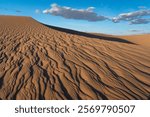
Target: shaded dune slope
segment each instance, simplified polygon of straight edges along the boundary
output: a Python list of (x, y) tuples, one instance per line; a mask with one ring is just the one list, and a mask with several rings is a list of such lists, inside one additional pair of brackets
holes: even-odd
[(54, 27), (50, 26), (48, 27), (39, 23), (30, 17), (1, 16), (0, 19), (0, 99), (150, 99), (150, 48), (146, 46), (140, 46), (139, 44), (133, 43), (128, 40), (119, 38), (100, 36), (64, 29)]

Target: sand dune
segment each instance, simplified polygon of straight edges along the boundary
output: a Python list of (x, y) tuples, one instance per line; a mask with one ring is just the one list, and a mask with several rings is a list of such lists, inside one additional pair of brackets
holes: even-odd
[[(43, 25), (29, 17), (0, 16), (0, 99), (149, 99), (150, 97), (150, 43), (144, 43), (142, 39), (135, 40), (133, 41), (125, 38), (91, 34), (49, 26)], [(146, 38), (149, 42), (150, 39), (147, 35), (142, 37)]]
[(132, 42), (143, 46), (147, 46), (150, 47), (150, 34), (139, 34), (141, 35), (136, 35), (124, 36), (120, 36), (120, 38), (124, 38), (124, 39), (132, 41)]

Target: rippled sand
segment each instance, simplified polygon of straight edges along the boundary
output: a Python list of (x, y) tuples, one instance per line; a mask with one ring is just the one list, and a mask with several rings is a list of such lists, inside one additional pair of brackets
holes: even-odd
[(150, 35), (142, 35), (139, 40), (139, 36), (117, 37), (102, 35), (89, 34), (55, 27), (43, 25), (29, 17), (0, 16), (0, 99), (149, 99), (150, 97)]

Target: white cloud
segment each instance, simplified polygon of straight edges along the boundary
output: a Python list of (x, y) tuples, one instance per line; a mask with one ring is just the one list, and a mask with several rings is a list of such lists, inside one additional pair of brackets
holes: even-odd
[(50, 9), (47, 9), (43, 11), (43, 13), (48, 14), (54, 15), (57, 16), (61, 16), (67, 19), (76, 19), (81, 20), (94, 21), (92, 22), (97, 21), (102, 21), (108, 19), (107, 17), (100, 15), (99, 15), (94, 12), (93, 13), (94, 7), (89, 7), (86, 9), (74, 9), (70, 7), (63, 7), (56, 4), (52, 4)]
[(21, 11), (20, 10), (16, 10), (16, 12), (20, 13)]
[(129, 24), (146, 24), (150, 23), (150, 19), (135, 19), (131, 21), (130, 20)]
[(138, 24), (138, 21), (140, 23), (144, 22), (142, 23), (146, 23), (146, 19), (141, 19), (141, 17), (146, 16), (150, 16), (150, 10), (138, 10), (138, 11), (126, 13), (121, 14), (116, 17), (115, 17), (111, 20), (116, 23), (122, 21), (130, 21), (132, 25), (133, 24)]
[[(64, 6), (60, 6), (56, 4), (51, 4), (51, 8), (47, 9), (42, 12), (45, 14), (50, 14), (56, 16), (60, 16), (65, 18), (68, 19), (85, 20), (93, 22), (99, 21), (110, 20), (115, 23), (119, 23), (121, 21), (126, 21), (130, 24), (146, 24), (150, 23), (150, 9), (146, 9), (146, 7), (144, 6), (139, 6), (140, 10), (134, 11), (135, 12), (122, 13), (115, 17), (111, 18), (105, 17), (107, 16), (99, 15), (93, 11), (96, 8), (92, 7), (88, 7), (87, 9), (76, 9), (69, 7)], [(40, 9), (39, 11), (37, 8), (36, 13), (40, 13)]]
[(134, 29), (130, 29), (129, 32), (142, 32), (143, 30)]
[(146, 9), (148, 7), (144, 6), (140, 6), (137, 8), (142, 9)]
[(38, 14), (42, 12), (38, 9), (36, 9), (35, 12), (37, 14)]

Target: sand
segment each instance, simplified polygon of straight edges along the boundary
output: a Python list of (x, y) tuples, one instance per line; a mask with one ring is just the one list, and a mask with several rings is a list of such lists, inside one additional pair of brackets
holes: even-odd
[(139, 35), (135, 35), (125, 36), (121, 36), (119, 37), (130, 41), (131, 41), (135, 43), (143, 46), (147, 46), (150, 47), (150, 34), (141, 34)]
[(0, 16), (0, 99), (20, 99), (24, 100), (37, 99), (37, 100), (42, 99), (50, 100), (55, 99), (82, 99), (86, 100), (99, 99), (123, 99), (150, 99), (150, 35), (121, 37), (113, 37), (105, 35), (97, 35), (91, 34), (44, 25), (29, 17), (5, 16)]

